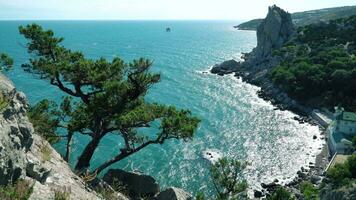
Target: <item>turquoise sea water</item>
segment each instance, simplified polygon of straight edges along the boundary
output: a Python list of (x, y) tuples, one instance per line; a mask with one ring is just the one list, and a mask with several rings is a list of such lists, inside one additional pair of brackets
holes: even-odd
[[(256, 44), (255, 32), (234, 30), (232, 26), (238, 23), (231, 21), (39, 21), (38, 23), (55, 31), (56, 35), (65, 37), (64, 45), (69, 48), (82, 51), (90, 58), (104, 57), (110, 59), (117, 55), (129, 61), (140, 56), (154, 60), (153, 71), (162, 73), (162, 81), (150, 90), (147, 100), (173, 105), (180, 108), (191, 109), (194, 114), (203, 120), (192, 142), (171, 141), (161, 146), (152, 146), (113, 166), (127, 170), (139, 170), (155, 177), (163, 188), (170, 186), (181, 187), (192, 193), (203, 190), (211, 194), (213, 188), (209, 178), (209, 163), (201, 157), (204, 150), (214, 150), (226, 156), (248, 161), (250, 164), (245, 173), (251, 188), (259, 188), (259, 183), (271, 181), (276, 178), (286, 181), (294, 176), (299, 169), (315, 159), (315, 155), (321, 146), (321, 141), (312, 139), (313, 135), (320, 134), (318, 127), (299, 123), (292, 119), (295, 115), (290, 112), (277, 110), (269, 103), (257, 97), (256, 93), (259, 88), (245, 83), (231, 76), (222, 77), (205, 73), (213, 65), (228, 59), (239, 59), (241, 52), (249, 52)], [(7, 74), (20, 90), (26, 94), (31, 104), (45, 98), (59, 100), (63, 94), (43, 80), (39, 80), (35, 76), (25, 73), (20, 67), (29, 57), (24, 46), (26, 41), (18, 34), (17, 26), (31, 23), (24, 21), (1, 21), (0, 26), (0, 52), (7, 52), (15, 59), (16, 67)], [(116, 154), (122, 141), (115, 135), (104, 138), (93, 160), (93, 166)], [(78, 155), (88, 138), (76, 137), (74, 143), (74, 155)], [(58, 144), (56, 148), (63, 153), (64, 144)], [(172, 27), (172, 32), (168, 33), (164, 31), (167, 26)]]

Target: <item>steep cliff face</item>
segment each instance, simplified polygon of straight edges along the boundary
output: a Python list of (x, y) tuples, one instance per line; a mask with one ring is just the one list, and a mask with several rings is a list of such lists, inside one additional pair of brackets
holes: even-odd
[(30, 198), (38, 200), (45, 199), (53, 199), (56, 191), (66, 192), (70, 194), (70, 199), (101, 199), (94, 191), (90, 191), (80, 179), (71, 170), (67, 164), (56, 151), (52, 148), (50, 144), (34, 133), (32, 125), (27, 118), (26, 113), (28, 106), (26, 98), (24, 94), (17, 91), (11, 82), (4, 76), (0, 73), (0, 90), (2, 102), (7, 102), (2, 104), (0, 112), (0, 185), (4, 185), (12, 183), (18, 179), (24, 179), (29, 181), (33, 186), (33, 192)]
[(292, 21), (291, 14), (278, 7), (274, 5), (274, 6), (269, 7), (269, 10), (267, 16), (257, 28), (257, 39), (256, 56), (259, 58), (263, 58), (271, 55), (273, 49), (278, 49), (290, 39), (294, 33), (295, 29)]
[(287, 12), (280, 8), (274, 5), (270, 7), (268, 13), (266, 17), (258, 27), (257, 32), (257, 46), (252, 52), (244, 54), (242, 58), (246, 61), (242, 62), (238, 62), (233, 60), (226, 61), (220, 64), (215, 65), (211, 70), (211, 73), (222, 75), (231, 73), (236, 72), (246, 71), (250, 74), (254, 76), (258, 79), (264, 77), (269, 69), (270, 68), (278, 64), (279, 60), (272, 56), (272, 51), (281, 47), (292, 38), (296, 31), (292, 21), (291, 15)]

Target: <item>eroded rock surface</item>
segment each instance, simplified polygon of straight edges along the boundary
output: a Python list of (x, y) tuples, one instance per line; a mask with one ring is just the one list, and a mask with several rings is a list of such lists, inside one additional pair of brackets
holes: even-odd
[(19, 179), (25, 179), (29, 181), (33, 184), (33, 192), (30, 199), (37, 200), (42, 200), (54, 199), (55, 190), (69, 193), (70, 199), (91, 200), (101, 199), (99, 195), (87, 188), (80, 178), (73, 173), (67, 164), (56, 151), (52, 148), (50, 144), (39, 136), (35, 134), (32, 124), (28, 120), (26, 112), (28, 108), (28, 104), (24, 94), (17, 91), (14, 86), (4, 75), (0, 74), (0, 91), (2, 98), (6, 100), (7, 106), (0, 110), (0, 185), (5, 185), (14, 182)]

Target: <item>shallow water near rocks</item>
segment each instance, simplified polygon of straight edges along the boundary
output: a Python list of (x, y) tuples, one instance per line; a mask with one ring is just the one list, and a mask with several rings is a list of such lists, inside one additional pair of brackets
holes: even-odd
[[(162, 73), (162, 81), (150, 90), (146, 100), (178, 106), (180, 108), (189, 109), (202, 120), (199, 128), (193, 141), (186, 142), (178, 141), (170, 141), (161, 146), (152, 146), (113, 166), (127, 170), (138, 170), (155, 177), (163, 188), (170, 186), (180, 187), (192, 193), (203, 190), (210, 194), (214, 191), (209, 176), (209, 163), (203, 157), (203, 152), (212, 149), (228, 157), (244, 160), (250, 163), (244, 174), (251, 188), (259, 188), (261, 182), (271, 182), (277, 178), (283, 182), (290, 180), (302, 166), (308, 166), (309, 162), (313, 162), (323, 142), (319, 139), (313, 140), (313, 135), (320, 135), (319, 127), (306, 124), (300, 124), (292, 118), (296, 116), (288, 111), (275, 110), (274, 106), (258, 97), (256, 93), (259, 89), (232, 76), (218, 76), (207, 73), (203, 73), (213, 65), (228, 59), (238, 59), (242, 52), (249, 52), (256, 44), (255, 31), (238, 31), (232, 28), (238, 22), (226, 21), (39, 21), (37, 23), (54, 30), (56, 34), (65, 38), (64, 45), (69, 48), (82, 51), (90, 58), (97, 58), (101, 56), (110, 59), (117, 55), (128, 61), (140, 57), (154, 59), (153, 71)], [(25, 42), (18, 33), (17, 26), (31, 23), (23, 21), (1, 21), (0, 26), (0, 52), (8, 52), (16, 61), (16, 67), (7, 74), (21, 91), (25, 92), (32, 104), (43, 98), (59, 100), (62, 94), (44, 80), (39, 80), (34, 76), (23, 72), (19, 66), (27, 60), (28, 56), (24, 47)], [(117, 153), (122, 142), (119, 137), (112, 135), (104, 139), (93, 160), (93, 166), (97, 165)], [(86, 137), (75, 137), (72, 164), (87, 141)], [(60, 143), (55, 146), (61, 153), (64, 149), (64, 145)], [(168, 25), (172, 30), (169, 34), (165, 30)]]

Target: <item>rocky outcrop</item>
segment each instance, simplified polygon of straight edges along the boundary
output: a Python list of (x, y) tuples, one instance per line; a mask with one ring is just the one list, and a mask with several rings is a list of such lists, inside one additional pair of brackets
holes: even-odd
[(2, 109), (0, 112), (0, 185), (4, 185), (16, 181), (17, 179), (26, 175), (26, 157), (24, 156), (31, 146), (33, 142), (32, 134), (33, 130), (32, 126), (28, 123), (26, 115), (27, 104), (23, 93), (16, 92), (15, 88), (7, 78), (0, 74), (0, 92), (3, 101), (6, 101), (7, 107)]
[(181, 189), (173, 187), (171, 187), (158, 194), (156, 198), (154, 199), (159, 200), (193, 200), (192, 196), (188, 193)]
[(37, 200), (41, 200), (54, 199), (55, 192), (65, 192), (69, 194), (70, 199), (78, 199), (89, 200), (101, 199), (101, 197), (95, 192), (86, 187), (85, 183), (81, 179), (73, 173), (68, 165), (52, 147), (49, 143), (34, 133), (32, 125), (27, 118), (26, 113), (28, 106), (26, 98), (24, 94), (17, 91), (12, 83), (4, 76), (0, 73), (0, 92), (7, 103), (6, 107), (0, 111), (0, 185), (5, 185), (14, 182), (19, 179), (24, 179), (33, 184), (33, 190), (30, 199)]
[(109, 184), (115, 189), (119, 189), (115, 187), (123, 187), (128, 190), (129, 196), (135, 199), (139, 199), (141, 197), (153, 197), (157, 194), (159, 193), (160, 189), (159, 185), (153, 177), (143, 174), (139, 172), (128, 172), (118, 169), (111, 169), (104, 175), (103, 180)]
[(280, 58), (273, 57), (272, 54), (273, 50), (281, 47), (292, 38), (295, 33), (295, 29), (289, 13), (278, 7), (274, 5), (270, 7), (268, 13), (266, 17), (258, 27), (257, 34), (257, 46), (252, 52), (243, 54), (242, 59), (245, 61), (241, 62), (238, 62), (234, 60), (229, 60), (222, 63), (213, 66), (211, 73), (220, 75), (229, 74), (235, 72), (240, 76), (241, 75), (246, 76), (250, 79), (261, 80), (259, 79), (264, 78), (271, 67), (276, 66), (280, 62)]
[(225, 74), (229, 74), (237, 71), (240, 64), (240, 63), (234, 60), (230, 60), (226, 61), (222, 62), (224, 63), (214, 65), (212, 69), (210, 71), (212, 72), (210, 73), (222, 75)]
[(269, 7), (269, 10), (267, 16), (257, 28), (257, 38), (256, 57), (260, 59), (267, 57), (271, 54), (273, 49), (277, 49), (281, 47), (289, 40), (294, 33), (295, 29), (292, 21), (291, 14), (278, 7), (274, 5), (274, 6)]

